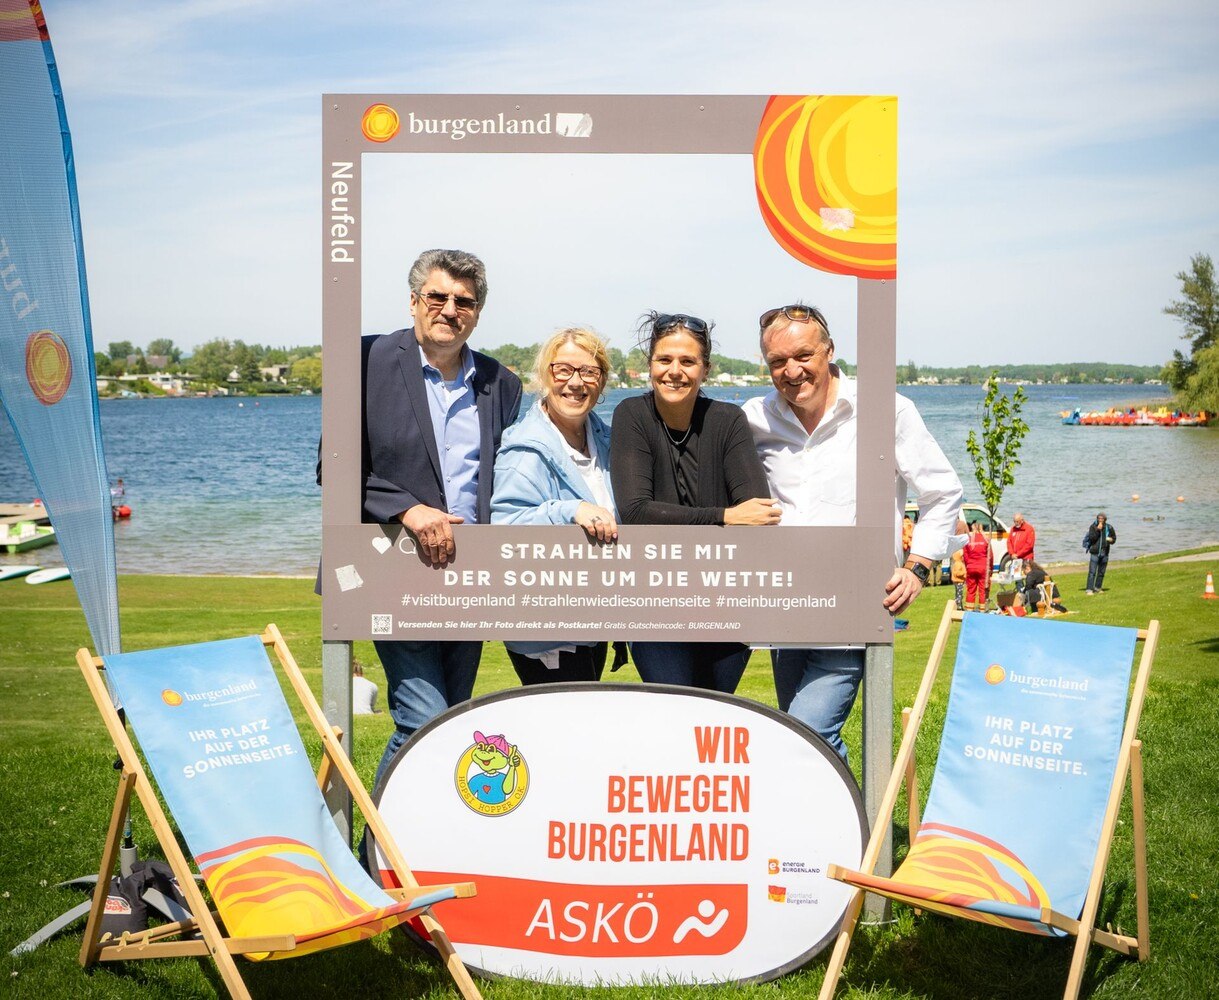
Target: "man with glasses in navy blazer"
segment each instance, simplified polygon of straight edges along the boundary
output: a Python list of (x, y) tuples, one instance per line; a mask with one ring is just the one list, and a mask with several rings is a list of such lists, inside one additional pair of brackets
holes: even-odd
[[(494, 359), (468, 349), (467, 342), (478, 323), (488, 291), (482, 260), (464, 251), (436, 249), (424, 252), (412, 265), (408, 277), (413, 328), (363, 338), (363, 504), (365, 521), (403, 524), (416, 541), (420, 557), (435, 567), (445, 566), (455, 555), (453, 524), (489, 523), (494, 461), (503, 430), (518, 417), (522, 393), (521, 381)], [(482, 641), (421, 641), (377, 640), (375, 644), (387, 677), (387, 700), (395, 727), (375, 776), (378, 783), (392, 756), (414, 731), (440, 712), (471, 697), (481, 653)]]

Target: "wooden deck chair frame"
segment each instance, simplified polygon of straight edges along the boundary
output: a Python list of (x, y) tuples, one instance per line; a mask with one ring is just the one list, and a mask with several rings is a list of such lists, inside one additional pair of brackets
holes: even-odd
[[(1149, 957), (1149, 907), (1147, 895), (1146, 842), (1141, 741), (1135, 738), (1159, 636), (1159, 621), (1153, 620), (1137, 633), (1144, 646), (1128, 703), (1119, 752), (1081, 915), (1077, 920), (1044, 908), (1039, 920), (1076, 938), (1063, 1000), (1076, 1000), (1080, 992), (1090, 943), (1094, 943), (1142, 961)], [(950, 601), (946, 606), (913, 707), (902, 711), (903, 737), (859, 873), (874, 874), (903, 780), (907, 784), (909, 805), (909, 838), (912, 843), (920, 826), (914, 748), (953, 624), (963, 622), (964, 616)], [(1131, 786), (1137, 935), (1131, 936), (1095, 927), (1102, 887), (1127, 776)], [(818, 1000), (831, 1000), (843, 970), (854, 930), (864, 901), (865, 891), (858, 888), (849, 902), (827, 968)], [(837, 865), (828, 865), (827, 877), (839, 878), (850, 870)]]
[[(82, 647), (76, 659), (120, 757), (122, 769), (99, 868), (99, 875), (78, 959), (86, 969), (98, 962), (211, 955), (230, 994), (239, 1000), (249, 1000), (250, 995), (232, 956), (251, 952), (290, 951), (297, 945), (294, 936), (227, 937), (219, 926), (216, 913), (210, 910), (121, 718), (115, 708), (101, 674), (105, 663)], [(122, 830), (133, 791), (141, 804), (193, 915), (193, 919), (164, 924), (136, 934), (126, 933), (118, 941), (102, 940), (101, 919), (118, 855)], [(342, 731), (329, 725), (278, 628), (270, 623), (260, 638), (264, 646), (273, 648), (277, 658), (323, 745), (323, 757), (317, 777), (323, 789), (335, 774), (347, 786), (403, 888), (385, 889), (391, 897), (408, 902), (432, 887), (420, 887), (341, 744)], [(419, 914), (461, 994), (469, 1000), (479, 1000), (480, 992), (440, 924), (428, 909)], [(459, 898), (475, 895), (473, 882), (455, 885)]]

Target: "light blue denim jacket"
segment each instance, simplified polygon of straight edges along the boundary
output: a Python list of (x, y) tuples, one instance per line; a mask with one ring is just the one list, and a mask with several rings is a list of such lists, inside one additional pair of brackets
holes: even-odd
[[(537, 401), (518, 422), (504, 431), (494, 470), (494, 489), (491, 504), (491, 523), (519, 525), (573, 525), (575, 513), (582, 502), (598, 503), (570, 457), (560, 433)], [(609, 469), (610, 430), (595, 413), (589, 413), (590, 446), (596, 449), (597, 460), (605, 474), (605, 484), (612, 497)], [(592, 640), (559, 642), (504, 642), (510, 650), (532, 657), (563, 646), (597, 644)]]
[[(492, 524), (535, 525), (573, 524), (575, 514), (581, 502), (597, 503), (569, 455), (561, 434), (542, 409), (540, 403), (535, 403), (518, 422), (504, 431), (495, 463), (491, 516)], [(595, 448), (598, 462), (605, 473), (605, 485), (613, 498), (609, 472), (610, 430), (595, 413), (589, 413), (591, 446)]]

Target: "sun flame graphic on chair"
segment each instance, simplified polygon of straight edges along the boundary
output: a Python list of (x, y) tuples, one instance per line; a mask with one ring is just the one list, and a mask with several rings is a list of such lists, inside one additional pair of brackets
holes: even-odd
[[(926, 824), (921, 827), (908, 855), (894, 879), (927, 890), (926, 899), (959, 907), (970, 907), (981, 902), (992, 901), (1039, 910), (1051, 906), (1049, 895), (1043, 885), (1021, 859), (999, 842), (968, 830), (940, 824)], [(973, 914), (958, 914), (986, 922), (1009, 925), (1006, 918), (975, 911)]]
[[(403, 906), (394, 906), (370, 913), (370, 905), (338, 880), (319, 852), (299, 841), (266, 837), (244, 841), (197, 857), (201, 871), (226, 927), (233, 936), (295, 934), (298, 944), (292, 954), (299, 954), (371, 937), (397, 922), (395, 915)], [(277, 957), (276, 953), (249, 955), (253, 958)]]

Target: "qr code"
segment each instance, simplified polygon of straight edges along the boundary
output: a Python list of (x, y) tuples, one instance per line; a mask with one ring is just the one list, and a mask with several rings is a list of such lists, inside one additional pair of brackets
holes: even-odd
[(392, 614), (371, 614), (371, 633), (374, 635), (391, 635), (393, 630)]

